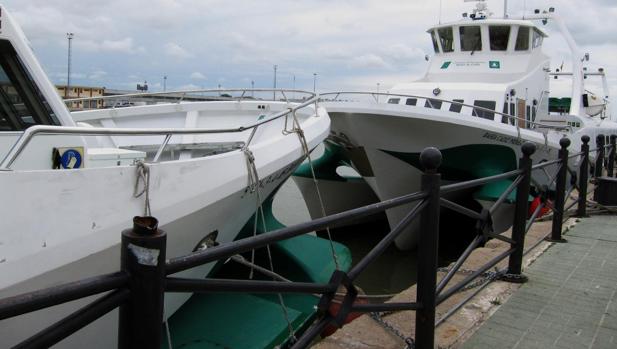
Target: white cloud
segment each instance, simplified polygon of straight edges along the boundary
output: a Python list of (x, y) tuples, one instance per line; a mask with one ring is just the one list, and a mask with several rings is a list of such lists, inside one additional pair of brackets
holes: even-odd
[(96, 70), (98, 71), (95, 71), (90, 74), (89, 73), (88, 79), (95, 80), (101, 79), (102, 78), (108, 75), (107, 72), (100, 70)]
[(176, 43), (170, 42), (165, 45), (165, 51), (167, 55), (173, 58), (184, 59), (190, 58), (194, 56), (193, 55), (185, 49)]
[(388, 64), (384, 60), (383, 58), (375, 54), (364, 54), (366, 55), (361, 55), (353, 58), (349, 63), (350, 66), (354, 68), (387, 68)]
[(190, 74), (190, 78), (194, 80), (205, 80), (207, 79), (205, 75), (199, 72), (194, 72)]
[(145, 48), (140, 46), (141, 47), (136, 47), (131, 36), (126, 38), (117, 40), (110, 40), (106, 39), (101, 41), (89, 40), (78, 40), (74, 39), (75, 50), (83, 50), (97, 52), (124, 53), (127, 54), (141, 53), (145, 52)]

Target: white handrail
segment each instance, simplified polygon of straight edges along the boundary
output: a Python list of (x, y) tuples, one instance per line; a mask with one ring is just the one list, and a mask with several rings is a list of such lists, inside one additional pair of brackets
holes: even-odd
[[(438, 101), (461, 106), (473, 108), (472, 110), (478, 110), (496, 114), (511, 119), (523, 121), (530, 124), (558, 130), (571, 130), (570, 126), (562, 127), (557, 127), (553, 125), (548, 125), (528, 120), (487, 108), (468, 104), (451, 100), (442, 99), (434, 97), (430, 97), (415, 95), (391, 93), (361, 92), (355, 91), (341, 91), (337, 92), (320, 93), (319, 98), (322, 102), (324, 96), (334, 95), (336, 96), (334, 100), (336, 102), (339, 96), (347, 94), (352, 95), (371, 95), (374, 99), (376, 95), (380, 95), (400, 97), (405, 97), (428, 100), (431, 107), (427, 109), (432, 109), (432, 101)], [(518, 122), (515, 122), (516, 125), (518, 129)]]
[[(273, 121), (318, 102), (318, 95), (314, 93), (314, 97), (303, 102), (293, 107), (289, 107), (282, 111), (273, 114), (253, 124), (236, 128), (222, 129), (186, 128), (107, 128), (85, 127), (47, 126), (38, 125), (27, 128), (16, 142), (0, 164), (0, 170), (8, 170), (15, 161), (34, 137), (38, 135), (77, 135), (81, 136), (94, 135), (100, 136), (104, 135), (117, 136), (139, 135), (143, 136), (154, 135), (162, 135), (166, 136), (161, 146), (157, 152), (157, 160), (172, 135), (201, 134), (230, 133), (242, 132)], [(317, 116), (318, 111), (316, 107), (315, 112)]]

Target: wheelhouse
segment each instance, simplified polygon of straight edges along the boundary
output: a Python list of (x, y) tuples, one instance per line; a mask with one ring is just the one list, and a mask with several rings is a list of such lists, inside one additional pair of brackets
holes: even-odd
[(455, 24), (444, 25), (432, 28), (427, 31), (431, 37), (435, 54), (468, 53), (472, 54), (479, 53), (528, 53), (538, 49), (542, 46), (543, 40), (548, 35), (528, 21), (513, 21), (486, 20), (482, 21), (467, 21)]

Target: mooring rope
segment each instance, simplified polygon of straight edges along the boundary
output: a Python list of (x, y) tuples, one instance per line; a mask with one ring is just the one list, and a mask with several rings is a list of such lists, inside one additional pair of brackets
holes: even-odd
[[(320, 206), (322, 217), (326, 217), (326, 212), (321, 193), (319, 187), (314, 168), (307, 141), (306, 140), (304, 132), (301, 127), (294, 111), (293, 116), (293, 121), (294, 127), (290, 133), (296, 133), (300, 141), (305, 156), (308, 162), (309, 166), (311, 170), (312, 180), (314, 184)], [(326, 226), (326, 231), (328, 238), (330, 246), (332, 256), (336, 269), (340, 271), (340, 266), (331, 233), (330, 228)], [(317, 113), (317, 108), (314, 112)]]
[[(257, 209), (254, 216), (253, 232), (253, 236), (257, 236), (257, 226), (259, 218), (261, 215), (263, 233), (267, 233), (267, 228), (259, 189), (260, 183), (259, 177), (255, 163), (255, 157), (248, 147), (244, 147), (243, 150), (247, 162), (248, 176), (248, 189), (250, 194), (255, 193)], [(293, 342), (297, 340), (289, 315), (288, 310), (285, 304), (282, 294), (278, 293), (278, 298), (284, 318), (286, 322), (289, 333), (289, 337)], [(270, 247), (269, 243), (266, 247), (267, 254), (269, 262), (270, 272), (274, 274), (274, 266)], [(249, 277), (251, 280), (254, 274), (255, 256), (255, 248), (251, 252), (251, 269)], [(272, 280), (277, 280), (274, 276)]]
[[(150, 166), (142, 161), (138, 161), (136, 165), (137, 175), (133, 194), (134, 198), (145, 197), (144, 210), (144, 215), (149, 216), (151, 215), (149, 186), (150, 182)], [(143, 182), (143, 187), (140, 191), (139, 186), (140, 182)]]

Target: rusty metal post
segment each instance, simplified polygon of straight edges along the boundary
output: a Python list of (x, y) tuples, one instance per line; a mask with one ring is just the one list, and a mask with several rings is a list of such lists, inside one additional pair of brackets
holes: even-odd
[(562, 138), (560, 141), (561, 148), (559, 152), (560, 164), (559, 173), (558, 171), (555, 192), (555, 200), (553, 210), (553, 215), (551, 237), (546, 239), (547, 241), (554, 242), (568, 242), (562, 238), (562, 228), (565, 203), (566, 181), (568, 170), (568, 159), (569, 155), (567, 147), (571, 144), (569, 138)]
[(506, 281), (517, 283), (523, 283), (527, 281), (527, 277), (522, 274), (522, 262), (524, 250), (524, 243), (526, 230), (528, 209), (528, 199), (530, 190), (532, 161), (531, 156), (536, 152), (536, 146), (532, 143), (528, 142), (522, 145), (522, 156), (519, 160), (519, 169), (523, 171), (522, 175), (524, 179), (517, 185), (514, 220), (512, 230), (512, 237), (513, 243), (510, 247), (516, 250), (510, 255), (508, 263), (508, 273), (501, 278)]
[(420, 305), (420, 309), (416, 311), (416, 349), (434, 349), (435, 337), (436, 285), (437, 277), (440, 202), (440, 184), (441, 176), (436, 172), (442, 161), (442, 156), (439, 150), (435, 148), (427, 148), (420, 154), (420, 161), (425, 171), (422, 177), (422, 191), (428, 192), (428, 204), (424, 209), (421, 215), (418, 250), (417, 275), (417, 301)]
[(590, 137), (586, 135), (581, 137), (582, 142), (581, 151), (583, 153), (579, 170), (579, 194), (577, 212), (577, 217), (586, 217), (587, 194), (589, 177), (589, 145)]
[(119, 318), (118, 349), (136, 348), (148, 348), (159, 349), (161, 344), (164, 298), (164, 288), (166, 253), (166, 233), (158, 228), (158, 221), (153, 217), (135, 217), (133, 229), (127, 229), (122, 232), (121, 259), (121, 269), (130, 275), (129, 287), (131, 294), (130, 300), (120, 307)]

